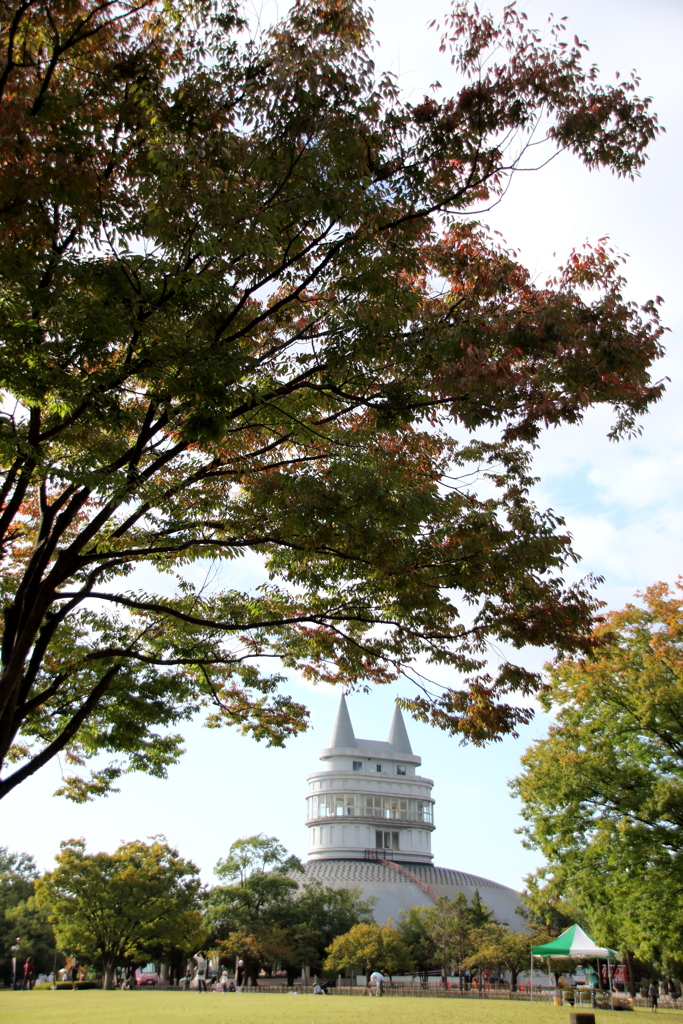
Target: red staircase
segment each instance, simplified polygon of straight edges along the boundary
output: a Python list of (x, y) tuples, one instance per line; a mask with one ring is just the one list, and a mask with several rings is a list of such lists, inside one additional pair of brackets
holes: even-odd
[(417, 886), (436, 903), (439, 897), (432, 887), (402, 865), (377, 856), (377, 862), (385, 866), (393, 869), (404, 876)]

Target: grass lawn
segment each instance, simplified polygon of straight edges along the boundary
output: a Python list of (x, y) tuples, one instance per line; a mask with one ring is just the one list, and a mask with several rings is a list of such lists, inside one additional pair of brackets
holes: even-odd
[[(492, 1000), (405, 998), (321, 997), (310, 995), (230, 994), (183, 992), (59, 991), (13, 992), (0, 990), (0, 1021), (4, 1024), (569, 1024), (569, 1007), (557, 1008), (551, 1005)], [(683, 1024), (683, 1011), (659, 1011), (657, 1024)], [(614, 1024), (611, 1011), (596, 1011), (596, 1024)], [(635, 1010), (641, 1019), (648, 1010)], [(633, 1019), (627, 1016), (623, 1024)]]

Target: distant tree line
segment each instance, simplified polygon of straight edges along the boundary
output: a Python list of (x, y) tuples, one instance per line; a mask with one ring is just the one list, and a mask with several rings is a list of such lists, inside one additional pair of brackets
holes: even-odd
[(261, 834), (236, 841), (215, 869), (218, 885), (202, 886), (196, 864), (183, 858), (161, 838), (124, 843), (112, 854), (87, 852), (83, 839), (62, 842), (54, 870), (40, 876), (31, 857), (0, 850), (0, 940), (4, 981), (9, 982), (11, 947), (19, 936), (19, 963), (32, 955), (37, 972), (49, 973), (72, 956), (101, 976), (104, 988), (113, 986), (116, 968), (133, 968), (149, 961), (166, 964), (171, 979), (184, 975), (188, 960), (200, 948), (232, 970), (241, 959), (244, 980), (255, 986), (260, 975), (280, 973), (291, 986), (306, 967), (312, 976), (335, 978), (341, 973), (354, 976), (378, 970), (387, 975), (418, 974), (425, 983), (429, 972), (440, 971), (444, 978), (456, 971), (510, 970), (512, 988), (528, 957), (533, 934), (517, 935), (494, 921), (476, 891), (470, 904), (461, 893), (454, 901), (441, 897), (434, 906), (410, 908), (398, 921), (379, 925), (373, 919), (373, 900), (364, 900), (360, 889), (337, 889), (304, 879), (302, 862), (289, 854), (277, 839)]

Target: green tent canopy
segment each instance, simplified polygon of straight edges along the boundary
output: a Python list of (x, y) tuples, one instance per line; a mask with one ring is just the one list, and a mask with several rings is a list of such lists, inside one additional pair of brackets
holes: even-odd
[(608, 947), (599, 947), (593, 941), (578, 925), (574, 924), (551, 942), (531, 948), (532, 957), (562, 957), (576, 959), (593, 958), (618, 959), (618, 952)]

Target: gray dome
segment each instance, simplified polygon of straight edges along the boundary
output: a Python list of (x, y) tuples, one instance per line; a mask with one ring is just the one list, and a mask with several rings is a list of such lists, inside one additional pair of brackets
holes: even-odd
[(525, 920), (518, 911), (520, 904), (520, 894), (508, 887), (482, 877), (450, 869), (424, 864), (409, 863), (404, 865), (405, 875), (400, 869), (374, 861), (343, 859), (321, 859), (307, 862), (305, 866), (305, 881), (318, 881), (323, 885), (335, 888), (359, 888), (365, 897), (376, 897), (374, 912), (377, 923), (383, 923), (390, 917), (398, 921), (400, 912), (414, 906), (433, 904), (433, 900), (418, 882), (438, 895), (453, 899), (461, 891), (470, 901), (477, 888), (483, 902), (493, 914), (496, 921), (520, 932), (525, 930)]

